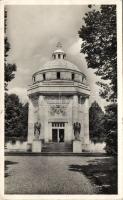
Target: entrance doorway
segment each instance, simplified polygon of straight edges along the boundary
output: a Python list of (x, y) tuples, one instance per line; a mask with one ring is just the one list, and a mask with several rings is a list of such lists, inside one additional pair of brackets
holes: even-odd
[(56, 129), (52, 129), (52, 141), (55, 142), (59, 142), (57, 143), (64, 142), (64, 129), (54, 128)]
[(52, 141), (55, 142), (59, 143), (64, 142), (64, 138), (65, 132), (64, 134), (65, 130), (65, 122), (52, 122)]

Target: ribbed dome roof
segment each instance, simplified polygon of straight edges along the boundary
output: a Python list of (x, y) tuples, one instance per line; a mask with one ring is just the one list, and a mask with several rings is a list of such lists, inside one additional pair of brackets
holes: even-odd
[(65, 59), (66, 58), (66, 54), (62, 48), (62, 46), (60, 42), (58, 42), (56, 47), (58, 48), (54, 51), (53, 50), (52, 57), (54, 59), (46, 63), (42, 66), (40, 67), (39, 71), (45, 70), (58, 69), (63, 69), (74, 70), (80, 72), (81, 72), (77, 66), (70, 62)]
[(50, 61), (46, 63), (41, 67), (40, 68), (39, 70), (41, 71), (42, 70), (55, 69), (59, 69), (57, 68), (62, 69), (66, 69), (73, 70), (81, 72), (77, 66), (70, 62), (66, 60), (62, 59), (56, 59), (51, 61)]

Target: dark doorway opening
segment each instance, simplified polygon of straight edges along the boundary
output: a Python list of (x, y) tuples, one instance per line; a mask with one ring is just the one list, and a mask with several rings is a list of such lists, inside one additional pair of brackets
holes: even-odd
[(52, 141), (54, 142), (58, 142), (58, 129), (52, 129)]
[(64, 142), (64, 129), (59, 129), (59, 142)]
[(64, 129), (52, 129), (52, 142), (58, 142), (59, 143), (64, 142)]

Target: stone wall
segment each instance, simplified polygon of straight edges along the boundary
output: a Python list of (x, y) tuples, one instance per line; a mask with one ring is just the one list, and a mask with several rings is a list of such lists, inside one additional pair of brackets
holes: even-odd
[(80, 82), (86, 85), (86, 78), (84, 74), (82, 74), (72, 71), (74, 72), (70, 71), (64, 71), (59, 69), (58, 71), (57, 69), (54, 71), (46, 71), (45, 73), (45, 71), (41, 73), (37, 73), (36, 75), (33, 75), (33, 83), (42, 81), (44, 80), (43, 77), (44, 72), (45, 74), (45, 79), (48, 80), (57, 80), (57, 72), (60, 72), (60, 79), (63, 80), (72, 80), (72, 74), (74, 74), (74, 81)]

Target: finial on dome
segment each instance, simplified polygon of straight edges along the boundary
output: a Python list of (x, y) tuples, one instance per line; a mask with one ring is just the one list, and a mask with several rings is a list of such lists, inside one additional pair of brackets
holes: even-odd
[(61, 42), (58, 42), (56, 46), (58, 48), (62, 48), (62, 46)]
[(66, 53), (62, 50), (62, 46), (61, 42), (58, 42), (56, 46), (57, 48), (52, 54), (53, 59), (64, 59), (66, 57)]

